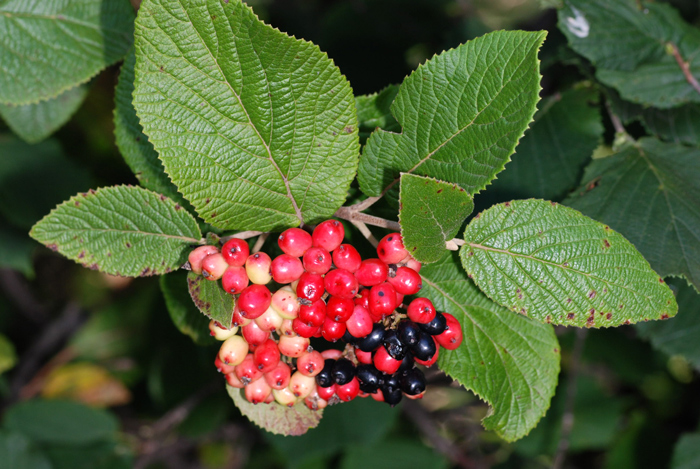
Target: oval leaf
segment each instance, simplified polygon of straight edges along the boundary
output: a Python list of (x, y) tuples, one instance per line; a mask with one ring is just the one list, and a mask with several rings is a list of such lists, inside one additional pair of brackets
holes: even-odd
[(206, 221), (222, 229), (276, 230), (331, 216), (343, 203), (357, 167), (359, 144), (355, 104), (351, 88), (332, 61), (313, 44), (290, 37), (258, 20), (251, 9), (238, 0), (223, 2), (219, 0), (194, 1), (144, 0), (136, 24), (136, 72), (134, 104), (145, 132), (158, 152), (167, 172), (180, 191)]
[(116, 186), (80, 194), (58, 206), (31, 229), (30, 236), (55, 251), (87, 267), (111, 274), (132, 277), (164, 274), (178, 268), (186, 262), (191, 245), (199, 243), (201, 236), (196, 220), (185, 210), (166, 197), (138, 187), (126, 186)]
[(367, 195), (378, 196), (388, 187), (395, 183), (401, 172), (414, 173), (457, 183), (470, 194), (478, 193), (503, 169), (523, 133), (532, 119), (539, 96), (539, 64), (537, 52), (545, 37), (545, 32), (500, 31), (485, 35), (432, 58), (405, 79), (390, 109), (403, 129), (401, 135), (380, 130), (371, 135), (363, 151), (358, 174), (361, 189)]
[(284, 406), (277, 403), (255, 405), (246, 400), (241, 389), (231, 387), (227, 385), (227, 390), (236, 406), (245, 417), (258, 426), (271, 433), (289, 436), (297, 436), (305, 433), (319, 424), (323, 414), (322, 410), (315, 411), (311, 410), (303, 403), (299, 403), (291, 407)]
[(125, 55), (132, 43), (134, 11), (128, 0), (60, 0), (44, 1), (6, 0), (0, 3), (0, 60), (3, 65), (3, 71), (0, 75), (0, 103), (27, 104), (55, 97), (67, 90), (87, 81), (104, 68), (118, 61)]
[(225, 326), (230, 326), (232, 323), (232, 318), (235, 306), (235, 297), (225, 291), (217, 281), (206, 280), (203, 276), (190, 271), (187, 276), (187, 282), (188, 288), (191, 298), (195, 305), (203, 314)]
[(404, 245), (415, 259), (424, 263), (436, 262), (446, 254), (446, 242), (452, 239), (456, 234), (464, 221), (474, 208), (472, 197), (463, 189), (457, 185), (433, 179), (402, 173), (400, 187), (400, 206), (399, 217)]
[(676, 301), (670, 289), (629, 241), (607, 226), (593, 220), (570, 208), (548, 201), (530, 199), (499, 204), (481, 213), (469, 224), (464, 234), (465, 243), (460, 252), (463, 266), (481, 289), (494, 301), (514, 311), (547, 323), (592, 327), (606, 327), (674, 316), (677, 311)]
[(466, 276), (459, 266), (459, 261), (456, 253), (440, 262), (426, 266), (420, 272), (423, 279), (423, 289), (420, 293), (432, 300), (437, 309), (451, 313), (462, 325), (464, 341), (460, 347), (452, 352), (441, 348), (438, 364), (441, 369), (468, 389), (473, 391), (492, 406), (492, 410), (483, 422), (486, 429), (493, 430), (506, 440), (512, 441), (527, 435), (547, 411), (556, 388), (560, 361), (559, 346), (552, 327), (512, 313), (488, 299)]

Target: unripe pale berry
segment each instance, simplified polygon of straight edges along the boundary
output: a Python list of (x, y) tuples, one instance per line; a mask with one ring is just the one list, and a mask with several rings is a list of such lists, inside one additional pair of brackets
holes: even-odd
[(353, 273), (360, 267), (362, 259), (358, 251), (351, 244), (342, 244), (333, 251), (332, 257), (333, 263), (338, 268), (346, 270)]
[(363, 286), (372, 286), (377, 285), (383, 282), (387, 279), (388, 269), (388, 265), (379, 259), (367, 259), (362, 261), (360, 266), (354, 274), (359, 284)]
[(264, 313), (271, 304), (272, 295), (266, 286), (254, 284), (247, 287), (240, 293), (237, 304), (242, 316), (251, 319), (255, 319)]
[(447, 328), (441, 334), (434, 336), (436, 341), (443, 347), (449, 350), (454, 350), (461, 345), (463, 338), (463, 334), (461, 325), (454, 316), (448, 313), (443, 313), (447, 323)]
[(316, 390), (316, 382), (314, 377), (306, 376), (298, 371), (292, 374), (289, 385), (289, 388), (295, 396), (302, 399), (309, 395), (312, 392)]
[(276, 402), (281, 405), (289, 407), (293, 407), (296, 403), (298, 399), (291, 390), (287, 387), (278, 390), (273, 388), (272, 393)]
[(302, 229), (298, 228), (291, 228), (284, 231), (278, 238), (278, 242), (279, 246), (284, 253), (296, 257), (301, 257), (312, 245), (312, 239), (311, 235)]
[(361, 306), (354, 306), (353, 313), (346, 322), (347, 331), (354, 337), (358, 338), (362, 338), (368, 335), (372, 331), (374, 322), (373, 319), (367, 310)]
[(274, 259), (271, 264), (270, 271), (275, 282), (282, 284), (288, 284), (298, 279), (304, 271), (302, 263), (298, 258), (286, 254), (282, 254)]
[(321, 299), (325, 292), (324, 283), (324, 279), (321, 275), (307, 271), (302, 274), (299, 280), (296, 290), (298, 297), (314, 302)]
[(263, 373), (266, 373), (275, 368), (280, 361), (280, 352), (277, 343), (271, 339), (267, 339), (264, 343), (257, 347), (253, 355), (254, 361), (259, 370)]
[(220, 253), (214, 253), (204, 258), (201, 264), (202, 270), (202, 274), (206, 279), (214, 281), (221, 278), (228, 267), (228, 265)]
[(319, 247), (313, 247), (306, 251), (303, 257), (303, 265), (306, 271), (310, 273), (322, 275), (326, 273), (330, 270), (332, 262), (331, 254), (323, 248)]
[(283, 318), (270, 306), (263, 314), (254, 320), (257, 325), (264, 331), (271, 332), (276, 330), (282, 326)]
[(278, 332), (280, 336), (292, 337), (296, 337), (298, 334), (294, 331), (293, 326), (293, 320), (288, 319), (284, 319), (282, 325), (279, 329)]
[(222, 250), (222, 254), (226, 261), (229, 265), (243, 267), (250, 253), (248, 245), (246, 241), (241, 239), (233, 238), (224, 243)]
[(405, 295), (413, 295), (419, 292), (422, 287), (422, 279), (419, 274), (412, 269), (402, 266), (397, 268), (394, 276), (389, 276), (387, 280), (395, 289), (398, 292)]
[(272, 278), (270, 271), (272, 259), (265, 253), (263, 252), (257, 252), (257, 253), (250, 255), (246, 261), (245, 265), (246, 273), (251, 283), (255, 284), (264, 285), (270, 282)]
[(217, 322), (213, 320), (210, 320), (209, 325), (210, 335), (214, 337), (215, 339), (220, 341), (224, 341), (229, 338), (236, 334), (238, 330), (238, 326), (233, 326), (229, 329), (224, 328)]
[(409, 305), (407, 309), (407, 314), (411, 321), (421, 324), (427, 324), (435, 318), (436, 314), (436, 310), (433, 304), (428, 298), (418, 297), (413, 300)]
[(402, 237), (400, 233), (392, 233), (387, 235), (378, 243), (377, 250), (378, 258), (388, 264), (395, 264), (401, 262), (405, 257), (409, 255), (408, 251), (405, 248), (402, 241)]
[(215, 246), (207, 245), (196, 247), (188, 256), (188, 261), (190, 265), (190, 269), (197, 274), (202, 274), (202, 262), (204, 258), (208, 256), (219, 252)]
[(331, 296), (328, 300), (326, 307), (326, 316), (336, 322), (345, 322), (353, 313), (355, 305), (353, 299), (345, 299), (334, 296)]
[(235, 373), (238, 378), (247, 386), (252, 382), (257, 380), (263, 377), (263, 373), (258, 369), (254, 361), (253, 353), (249, 353), (242, 362), (235, 367)]
[(321, 327), (321, 333), (324, 339), (330, 342), (335, 342), (341, 338), (342, 338), (345, 333), (346, 329), (345, 323), (341, 323), (333, 321), (330, 317), (326, 317), (326, 319)]
[(290, 366), (283, 362), (279, 361), (276, 367), (264, 374), (264, 377), (270, 386), (274, 389), (281, 389), (285, 388), (289, 385), (289, 381), (291, 377), (291, 371)]
[(299, 313), (300, 307), (296, 294), (285, 289), (281, 289), (272, 294), (271, 307), (284, 319), (289, 319), (291, 320), (297, 317)]
[(283, 336), (280, 337), (278, 346), (281, 353), (287, 357), (296, 358), (300, 357), (303, 353), (307, 351), (310, 344), (310, 339), (298, 336), (295, 337)]
[(307, 407), (312, 410), (315, 411), (323, 409), (328, 406), (328, 402), (324, 399), (323, 399), (316, 393), (312, 393), (304, 399), (304, 402)]
[(313, 350), (314, 351), (307, 352), (301, 355), (297, 360), (297, 367), (299, 372), (307, 376), (313, 377), (320, 373), (324, 365), (324, 359), (320, 352)]
[(226, 365), (235, 366), (242, 363), (248, 353), (249, 347), (248, 343), (240, 336), (234, 335), (223, 342), (218, 355), (220, 360)]
[(238, 378), (234, 372), (232, 372), (225, 375), (225, 378), (228, 385), (233, 387), (236, 388), (242, 388), (245, 386), (243, 382)]
[(341, 244), (345, 235), (343, 224), (336, 220), (327, 220), (318, 225), (313, 231), (312, 238), (313, 246), (321, 247), (331, 252)]
[(353, 299), (357, 293), (358, 289), (358, 281), (352, 273), (342, 269), (334, 269), (325, 275), (324, 280), (324, 286), (326, 291), (333, 296), (336, 296), (340, 298)]
[(247, 400), (253, 404), (258, 404), (264, 402), (270, 395), (271, 397), (272, 390), (265, 380), (260, 378), (245, 385), (245, 396)]
[(342, 357), (343, 353), (341, 350), (333, 349), (328, 349), (323, 351), (322, 350), (321, 354), (325, 360), (329, 359), (333, 360), (337, 360)]
[(229, 266), (221, 277), (223, 290), (233, 295), (238, 294), (250, 283), (244, 267), (238, 266)]
[(247, 343), (253, 346), (257, 346), (263, 343), (267, 340), (269, 336), (269, 332), (264, 330), (260, 328), (256, 322), (253, 321), (241, 328), (242, 335)]
[(392, 313), (397, 306), (396, 290), (388, 283), (384, 282), (371, 288), (369, 297), (368, 308), (373, 317), (377, 318), (381, 318)]

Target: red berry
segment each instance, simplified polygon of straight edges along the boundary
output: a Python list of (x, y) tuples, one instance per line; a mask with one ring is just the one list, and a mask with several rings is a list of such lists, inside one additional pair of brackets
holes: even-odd
[(278, 243), (282, 251), (286, 254), (288, 254), (294, 257), (301, 257), (312, 245), (312, 239), (311, 235), (302, 229), (298, 228), (290, 228), (281, 233), (278, 239)]
[(360, 338), (367, 336), (372, 330), (374, 321), (368, 310), (361, 306), (355, 306), (352, 314), (346, 323), (347, 330), (353, 337)]
[(297, 360), (296, 364), (299, 372), (307, 376), (313, 377), (320, 373), (324, 366), (324, 359), (320, 352), (314, 350), (303, 354)]
[(324, 282), (325, 290), (333, 296), (336, 296), (340, 298), (353, 299), (357, 293), (358, 289), (358, 282), (353, 274), (343, 269), (334, 269), (325, 275)]
[(257, 347), (254, 353), (254, 361), (259, 370), (263, 373), (270, 371), (277, 366), (280, 360), (280, 352), (277, 343), (271, 339), (267, 339), (264, 343)]
[(321, 327), (321, 333), (324, 339), (331, 342), (334, 342), (343, 337), (346, 330), (346, 325), (343, 323), (336, 322), (327, 317)]
[(221, 278), (228, 267), (228, 265), (220, 253), (214, 253), (216, 254), (211, 254), (203, 259), (201, 264), (202, 268), (202, 275), (209, 280), (215, 281)]
[(244, 318), (240, 313), (240, 309), (239, 309), (237, 304), (236, 304), (233, 315), (232, 320), (232, 327), (234, 327), (238, 326), (242, 327), (249, 324), (252, 320), (248, 318)]
[(222, 287), (226, 292), (234, 295), (239, 293), (248, 285), (249, 281), (245, 268), (238, 266), (229, 266), (224, 273), (222, 277)]
[(281, 353), (287, 357), (296, 358), (300, 357), (303, 353), (307, 351), (310, 344), (310, 339), (299, 336), (283, 336), (280, 337), (278, 346)]
[(332, 385), (324, 388), (319, 386), (317, 386), (316, 390), (320, 398), (324, 400), (329, 401), (335, 394), (336, 386), (337, 385), (333, 384)]
[(250, 319), (254, 319), (263, 314), (271, 304), (272, 295), (266, 286), (254, 284), (247, 287), (240, 293), (237, 304), (240, 310), (242, 316)]
[(318, 331), (320, 326), (316, 326), (303, 321), (299, 318), (295, 318), (292, 322), (293, 331), (301, 337), (306, 338), (311, 338)]
[(352, 273), (354, 273), (360, 266), (362, 260), (358, 251), (350, 244), (341, 244), (338, 248), (333, 251), (332, 258), (333, 262), (337, 268), (344, 269)]
[(369, 395), (376, 401), (379, 402), (384, 402), (384, 399), (383, 394), (381, 390), (379, 390)]
[(267, 398), (271, 396), (272, 390), (265, 380), (260, 378), (246, 385), (244, 393), (247, 400), (253, 404), (257, 404), (265, 402)]
[(294, 292), (290, 291), (289, 287), (283, 287), (277, 291), (272, 295), (271, 306), (283, 319), (293, 319), (297, 317), (300, 309), (300, 305), (297, 296)]
[(372, 286), (377, 285), (383, 282), (387, 279), (388, 269), (388, 265), (379, 259), (365, 259), (361, 264), (357, 271), (354, 274), (359, 284), (363, 286)]
[(307, 271), (302, 274), (297, 285), (296, 290), (297, 296), (308, 300), (314, 302), (321, 299), (321, 298), (325, 292), (324, 283), (324, 279), (321, 275)]
[(190, 269), (194, 272), (198, 274), (202, 274), (202, 262), (204, 258), (212, 254), (218, 253), (218, 250), (215, 246), (207, 245), (196, 247), (188, 256), (188, 261), (190, 265)]
[(241, 330), (243, 337), (247, 343), (253, 346), (257, 346), (265, 342), (269, 336), (269, 332), (264, 330), (260, 328), (256, 322), (252, 321), (247, 325), (242, 327)]
[(404, 295), (397, 292), (396, 293), (396, 301), (397, 307), (400, 307), (402, 305), (404, 297)]
[(371, 290), (367, 288), (364, 288), (359, 291), (359, 296), (354, 299), (355, 304), (358, 305), (365, 307), (367, 309), (369, 309), (369, 297)]
[(262, 377), (263, 373), (259, 370), (254, 362), (253, 354), (249, 353), (241, 363), (235, 367), (235, 374), (246, 386), (250, 383)]
[(271, 266), (271, 271), (272, 277), (277, 283), (284, 284), (290, 283), (298, 279), (304, 271), (302, 263), (299, 259), (288, 254), (283, 254), (273, 259)]
[(435, 336), (431, 336), (435, 342), (436, 346), (436, 352), (431, 359), (424, 361), (414, 357), (415, 362), (421, 365), (428, 367), (436, 363), (438, 359), (439, 355), (439, 344), (435, 338)]
[(215, 359), (215, 366), (218, 372), (225, 374), (233, 373), (235, 368), (235, 365), (228, 365), (226, 364), (222, 361), (221, 360), (218, 355)]
[(280, 360), (277, 365), (273, 369), (269, 371), (264, 374), (264, 378), (272, 389), (276, 389), (278, 390), (286, 388), (288, 386), (291, 375), (291, 371), (290, 366)]
[(354, 399), (358, 395), (359, 391), (359, 382), (356, 376), (351, 381), (343, 385), (336, 385), (336, 394), (340, 399), (341, 401), (348, 402)]
[(234, 238), (232, 238), (225, 243), (222, 248), (222, 254), (228, 264), (232, 266), (244, 266), (250, 253), (248, 244), (245, 240)]
[(310, 272), (316, 274), (325, 274), (330, 270), (332, 262), (331, 254), (323, 248), (319, 247), (313, 247), (306, 251), (303, 257), (303, 265), (307, 272)]
[(225, 364), (231, 366), (235, 366), (241, 363), (245, 359), (249, 349), (249, 345), (242, 336), (234, 335), (223, 342), (218, 353), (218, 358)]
[(345, 234), (343, 224), (336, 220), (327, 220), (318, 225), (314, 230), (312, 236), (313, 246), (321, 247), (330, 252), (337, 248), (343, 241)]
[(345, 322), (353, 313), (355, 305), (353, 300), (331, 296), (328, 300), (326, 308), (326, 316), (336, 322)]
[(317, 300), (310, 305), (301, 305), (299, 310), (298, 319), (311, 326), (320, 327), (323, 323), (327, 314), (327, 304), (321, 300)]
[(244, 383), (238, 378), (234, 372), (229, 373), (225, 374), (225, 378), (228, 385), (235, 388), (244, 388)]
[(378, 258), (388, 264), (394, 264), (398, 263), (408, 256), (408, 252), (405, 248), (402, 241), (402, 237), (400, 233), (392, 233), (387, 235), (378, 243), (377, 250)]
[(407, 314), (410, 320), (416, 323), (423, 324), (427, 324), (435, 318), (436, 314), (436, 310), (433, 304), (428, 298), (418, 297), (413, 300), (409, 305), (407, 309)]
[(270, 257), (265, 252), (259, 252), (249, 256), (245, 264), (246, 272), (251, 283), (264, 285), (270, 282), (272, 278), (270, 273), (271, 261)]
[(387, 374), (392, 374), (396, 372), (399, 368), (401, 366), (402, 360), (397, 360), (391, 357), (388, 352), (384, 346), (380, 346), (377, 350), (374, 355), (373, 362), (375, 366), (378, 370)]
[(461, 345), (463, 338), (463, 332), (460, 324), (454, 316), (448, 313), (443, 313), (447, 323), (447, 328), (441, 334), (434, 336), (435, 340), (443, 347), (449, 350), (454, 350)]
[(412, 269), (402, 266), (397, 268), (395, 275), (388, 278), (388, 282), (394, 287), (397, 292), (406, 295), (413, 295), (419, 292), (422, 287), (422, 280), (420, 275)]
[(396, 290), (388, 283), (384, 282), (371, 288), (368, 302), (369, 308), (368, 308), (373, 317), (378, 318), (391, 314), (397, 306)]
[(358, 361), (359, 362), (363, 364), (372, 364), (372, 352), (365, 352), (359, 349), (360, 348), (355, 348), (354, 352), (356, 357)]

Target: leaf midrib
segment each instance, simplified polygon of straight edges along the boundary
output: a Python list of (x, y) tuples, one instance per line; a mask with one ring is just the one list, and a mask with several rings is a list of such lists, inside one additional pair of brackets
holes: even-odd
[(123, 234), (136, 234), (144, 236), (148, 236), (162, 238), (182, 240), (188, 242), (199, 243), (199, 239), (189, 237), (155, 233), (138, 230), (123, 230), (99, 228), (69, 228), (62, 230), (52, 230), (52, 233), (71, 232), (69, 233), (84, 232), (88, 232), (93, 233), (97, 232), (102, 233), (109, 233), (111, 232)]

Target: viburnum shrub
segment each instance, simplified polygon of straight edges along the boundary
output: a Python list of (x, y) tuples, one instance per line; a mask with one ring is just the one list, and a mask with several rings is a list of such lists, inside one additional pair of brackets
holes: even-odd
[[(545, 414), (555, 390), (559, 368), (559, 346), (552, 326), (609, 327), (675, 316), (678, 307), (672, 291), (631, 243), (614, 229), (570, 207), (542, 199), (513, 200), (496, 204), (473, 216), (474, 197), (492, 184), (518, 189), (518, 180), (502, 172), (535, 114), (540, 88), (538, 53), (546, 33), (499, 30), (430, 58), (401, 83), (369, 96), (354, 97), (349, 83), (330, 59), (313, 44), (289, 36), (261, 22), (241, 0), (142, 1), (135, 24), (135, 43), (122, 68), (116, 92), (115, 126), (118, 146), (143, 187), (108, 187), (81, 193), (60, 205), (32, 228), (33, 238), (84, 266), (110, 274), (137, 277), (189, 270), (178, 288), (187, 288), (195, 306), (181, 304), (170, 280), (161, 282), (168, 306), (183, 315), (198, 310), (210, 319), (210, 333), (222, 343), (214, 364), (224, 375), (229, 394), (244, 415), (271, 432), (298, 435), (318, 424), (325, 406), (367, 395), (395, 406), (404, 396), (415, 398), (431, 392), (423, 370), (433, 364), (492, 405), (483, 425), (510, 441), (526, 435)], [(639, 159), (661, 162), (664, 143), (651, 139), (627, 144), (620, 157), (595, 161), (569, 203), (606, 221), (603, 201), (617, 198), (608, 171), (634, 172)], [(561, 10), (571, 43), (586, 53), (588, 29), (573, 6)], [(577, 170), (553, 174), (542, 197), (560, 200), (578, 181)], [(682, 274), (696, 282), (693, 264), (675, 263), (665, 250), (651, 249), (663, 276)], [(583, 90), (558, 97), (566, 106), (593, 100)], [(659, 211), (632, 212), (626, 227), (636, 227), (636, 217), (663, 218)], [(583, 153), (589, 158), (603, 129), (593, 129), (593, 146)], [(637, 247), (649, 244), (632, 228)], [(662, 165), (652, 173), (660, 178), (671, 170)], [(605, 80), (614, 81), (613, 71), (600, 69)], [(649, 187), (674, 188), (658, 180)], [(541, 113), (559, 105), (550, 99)], [(687, 245), (678, 229), (679, 249)]]

